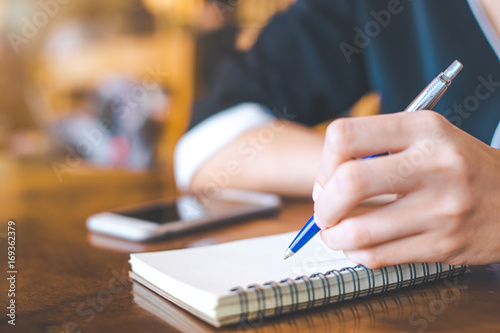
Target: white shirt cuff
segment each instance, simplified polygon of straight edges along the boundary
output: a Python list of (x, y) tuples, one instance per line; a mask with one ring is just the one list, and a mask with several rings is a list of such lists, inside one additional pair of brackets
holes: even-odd
[(182, 191), (188, 190), (193, 177), (199, 168), (212, 156), (218, 151), (243, 134), (251, 129), (267, 125), (275, 119), (265, 107), (259, 104), (253, 103), (242, 103), (213, 115), (194, 127), (181, 138), (176, 146), (174, 154), (174, 167), (175, 177), (178, 189)]

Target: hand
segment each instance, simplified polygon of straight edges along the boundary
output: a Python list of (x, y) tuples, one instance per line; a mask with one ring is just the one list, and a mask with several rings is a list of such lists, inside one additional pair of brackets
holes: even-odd
[[(500, 262), (500, 151), (488, 146), (454, 126), (438, 113), (431, 111), (421, 111), (413, 113), (399, 113), (369, 117), (340, 119), (331, 123), (327, 130), (321, 166), (316, 181), (313, 197), (315, 201), (315, 213), (323, 241), (333, 250), (343, 250), (350, 260), (372, 268), (414, 262), (441, 262), (449, 264), (483, 264)], [(363, 200), (377, 195), (397, 192), (398, 197), (394, 202), (358, 216), (344, 218), (348, 213)], [(361, 158), (390, 151), (390, 155), (363, 160)]]

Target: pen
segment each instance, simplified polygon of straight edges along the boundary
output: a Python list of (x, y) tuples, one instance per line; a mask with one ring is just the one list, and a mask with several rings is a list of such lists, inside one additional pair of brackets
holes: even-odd
[[(445, 72), (439, 74), (408, 106), (405, 110), (405, 112), (412, 112), (427, 109), (432, 109), (444, 94), (454, 79), (462, 69), (463, 65), (459, 61), (455, 60), (446, 70)], [(285, 260), (292, 256), (296, 253), (313, 237), (321, 230), (314, 222), (314, 214), (299, 232), (287, 249), (283, 260)], [(364, 158), (366, 159), (379, 156), (381, 155), (375, 155)]]

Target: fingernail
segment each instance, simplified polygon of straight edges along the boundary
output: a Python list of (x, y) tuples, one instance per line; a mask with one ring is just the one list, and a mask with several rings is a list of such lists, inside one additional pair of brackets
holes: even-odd
[(323, 190), (322, 186), (318, 183), (314, 183), (312, 194), (313, 201), (316, 201), (319, 196), (322, 192)]

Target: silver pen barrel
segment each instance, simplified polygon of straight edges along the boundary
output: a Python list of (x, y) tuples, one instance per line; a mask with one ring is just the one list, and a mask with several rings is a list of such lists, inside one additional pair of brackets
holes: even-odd
[(446, 91), (450, 85), (453, 80), (462, 69), (463, 65), (459, 61), (455, 60), (447, 69), (446, 71), (440, 74), (417, 96), (413, 102), (411, 102), (405, 110), (407, 112), (412, 112), (425, 109), (429, 110), (433, 108), (437, 103)]

